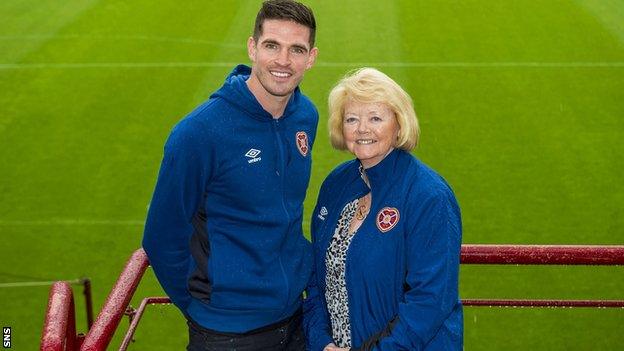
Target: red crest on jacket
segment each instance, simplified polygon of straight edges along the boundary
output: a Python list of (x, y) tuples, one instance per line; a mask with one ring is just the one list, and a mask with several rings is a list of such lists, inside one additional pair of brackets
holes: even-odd
[(385, 207), (380, 210), (376, 217), (376, 223), (379, 230), (384, 233), (392, 229), (398, 222), (400, 218), (400, 212), (395, 208), (389, 207)]
[(296, 141), (297, 147), (300, 153), (305, 157), (307, 156), (309, 149), (308, 141), (308, 137), (306, 133), (304, 131), (300, 131), (296, 133)]

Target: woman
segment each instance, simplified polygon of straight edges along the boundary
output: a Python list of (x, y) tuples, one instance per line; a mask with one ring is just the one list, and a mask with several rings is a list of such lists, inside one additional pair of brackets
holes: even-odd
[(331, 92), (329, 98), (329, 125), (331, 142), (334, 148), (351, 152), (356, 158), (337, 167), (323, 183), (312, 219), (312, 235), (315, 258), (314, 270), (304, 307), (304, 321), (309, 349), (313, 351), (356, 350), (461, 350), (463, 343), (463, 315), (458, 293), (458, 277), (461, 236), (460, 212), (454, 194), (444, 179), (409, 153), (417, 145), (419, 132), (418, 124), (410, 97), (395, 81), (377, 70), (364, 67), (343, 78)]

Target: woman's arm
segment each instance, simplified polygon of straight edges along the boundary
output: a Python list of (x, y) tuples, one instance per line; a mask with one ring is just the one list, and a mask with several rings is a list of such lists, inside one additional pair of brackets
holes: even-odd
[(307, 289), (307, 296), (303, 304), (304, 317), (303, 319), (304, 329), (307, 341), (308, 350), (317, 351), (325, 350), (326, 347), (333, 345), (333, 340), (331, 336), (331, 328), (324, 304), (324, 299), (323, 299), (316, 283), (316, 274), (314, 270)]
[(325, 181), (320, 190), (317, 205), (312, 213), (311, 228), (311, 235), (314, 251), (314, 261), (311, 277), (306, 290), (307, 295), (303, 304), (304, 316), (303, 320), (308, 349), (314, 351), (320, 351), (333, 350), (330, 348), (335, 347), (331, 334), (331, 325), (326, 310), (325, 301), (322, 295), (323, 293), (318, 285), (316, 266), (316, 260), (320, 258), (319, 253), (316, 252), (318, 232), (320, 224), (317, 215), (320, 211), (320, 204), (326, 193), (327, 181)]

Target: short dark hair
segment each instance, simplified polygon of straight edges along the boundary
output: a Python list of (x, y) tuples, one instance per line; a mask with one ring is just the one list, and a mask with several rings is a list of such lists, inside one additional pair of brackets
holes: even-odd
[(257, 15), (254, 28), (253, 39), (257, 42), (263, 31), (262, 26), (266, 19), (288, 20), (302, 25), (308, 27), (310, 32), (309, 39), (310, 47), (314, 47), (315, 39), (316, 23), (314, 15), (311, 9), (307, 6), (301, 3), (291, 0), (268, 0), (263, 2), (263, 4)]

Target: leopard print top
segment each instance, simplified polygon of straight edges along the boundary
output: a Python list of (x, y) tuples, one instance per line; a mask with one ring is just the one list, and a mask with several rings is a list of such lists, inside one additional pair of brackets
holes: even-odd
[(328, 311), (331, 319), (333, 339), (336, 345), (340, 347), (351, 347), (351, 334), (348, 297), (346, 288), (345, 273), (346, 257), (348, 248), (355, 233), (349, 233), (350, 224), (358, 206), (359, 199), (355, 199), (344, 207), (342, 211), (330, 245), (327, 250), (325, 258), (326, 271), (326, 288), (325, 295), (328, 306)]

